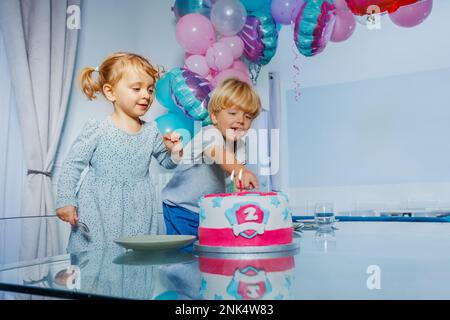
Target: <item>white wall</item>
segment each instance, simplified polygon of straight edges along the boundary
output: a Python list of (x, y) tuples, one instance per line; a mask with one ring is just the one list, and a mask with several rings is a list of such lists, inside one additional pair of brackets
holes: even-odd
[[(291, 27), (282, 27), (277, 55), (268, 67), (280, 73), (283, 97), (284, 123), (282, 130), (292, 151), (284, 155), (284, 166), (290, 168), (284, 171), (284, 188), (289, 194), (297, 214), (310, 213), (315, 201), (322, 200), (334, 200), (338, 211), (374, 209), (387, 209), (391, 208), (449, 206), (450, 184), (440, 181), (415, 181), (418, 183), (392, 183), (392, 182), (355, 185), (323, 185), (311, 183), (302, 187), (293, 186), (289, 179), (289, 174), (298, 170), (310, 170), (307, 166), (302, 166), (302, 154), (309, 153), (312, 149), (300, 149), (305, 145), (298, 143), (299, 137), (310, 144), (317, 142), (313, 134), (292, 126), (292, 117), (301, 117), (300, 108), (316, 109), (317, 105), (304, 105), (313, 98), (310, 93), (315, 90), (316, 96), (327, 95), (328, 89), (333, 88), (356, 85), (371, 79), (385, 79), (396, 76), (423, 75), (424, 79), (435, 71), (448, 69), (450, 65), (450, 37), (446, 36), (450, 30), (450, 1), (434, 1), (434, 9), (426, 21), (417, 27), (409, 29), (398, 27), (391, 22), (388, 16), (381, 17), (381, 30), (370, 30), (359, 24), (353, 36), (343, 43), (330, 43), (324, 52), (312, 58), (302, 57), (293, 47), (293, 32)], [(327, 107), (353, 109), (359, 112), (366, 106), (364, 101), (348, 98), (345, 105), (335, 105), (334, 96), (322, 98), (322, 108), (317, 108), (317, 116)], [(377, 135), (383, 128), (374, 121), (367, 128), (367, 135), (373, 135), (365, 141), (369, 147), (378, 144)], [(301, 70), (298, 78), (303, 94), (297, 102), (292, 98), (295, 85), (293, 64), (296, 60)], [(433, 88), (429, 87), (418, 93), (424, 99), (439, 99), (431, 94)], [(424, 139), (436, 144), (436, 139), (431, 132), (424, 130)], [(336, 120), (336, 125), (356, 125), (344, 117)], [(318, 121), (310, 124), (320, 130), (322, 124)], [(441, 96), (440, 104), (443, 109), (446, 103)], [(423, 164), (433, 170), (431, 161)], [(335, 166), (336, 172), (348, 168)], [(394, 123), (402, 120), (392, 115)], [(392, 97), (399, 100), (393, 88)], [(326, 148), (322, 148), (322, 156), (326, 156)], [(365, 114), (370, 120), (370, 113)], [(382, 118), (389, 118), (385, 113)], [(291, 119), (291, 127), (287, 124)], [(440, 148), (449, 147), (445, 144)]]

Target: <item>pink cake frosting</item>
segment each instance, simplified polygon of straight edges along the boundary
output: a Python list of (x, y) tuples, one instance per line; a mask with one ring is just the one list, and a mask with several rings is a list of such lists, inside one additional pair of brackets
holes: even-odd
[(235, 247), (250, 246), (267, 246), (287, 244), (292, 243), (293, 237), (293, 231), (292, 218), (287, 196), (282, 193), (274, 192), (244, 192), (240, 193), (218, 194), (206, 195), (200, 199), (200, 223), (198, 232), (200, 245), (211, 246)]

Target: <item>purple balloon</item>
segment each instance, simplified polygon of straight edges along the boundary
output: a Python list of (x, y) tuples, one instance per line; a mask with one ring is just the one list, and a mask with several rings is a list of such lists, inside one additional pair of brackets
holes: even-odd
[(253, 61), (257, 61), (261, 58), (264, 49), (264, 45), (261, 41), (258, 31), (261, 25), (261, 24), (258, 18), (254, 16), (249, 16), (247, 19), (247, 26), (251, 26), (245, 30), (245, 34), (243, 31), (241, 34), (243, 41), (247, 44), (244, 51), (248, 60)]
[(303, 4), (305, 0), (272, 0), (271, 5), (271, 13), (274, 20), (278, 23), (285, 25), (289, 25), (295, 19)]
[(414, 27), (420, 24), (428, 17), (432, 10), (433, 4), (433, 0), (424, 0), (408, 5), (400, 7), (398, 10), (388, 15), (390, 18), (396, 25), (407, 28)]
[(184, 68), (176, 68), (170, 72), (174, 75), (173, 76), (171, 87), (171, 91), (172, 97), (177, 106), (190, 118), (196, 120), (203, 120), (209, 117), (208, 111), (209, 95), (212, 90), (212, 86), (210, 82), (196, 73)]

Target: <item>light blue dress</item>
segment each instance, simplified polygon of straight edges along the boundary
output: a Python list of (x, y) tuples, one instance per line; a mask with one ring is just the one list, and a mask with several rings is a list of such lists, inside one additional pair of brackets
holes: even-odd
[[(69, 253), (115, 246), (113, 240), (123, 236), (129, 236), (145, 234), (157, 234), (158, 224), (157, 218), (158, 206), (155, 195), (155, 190), (152, 178), (149, 174), (150, 163), (153, 156), (164, 167), (168, 169), (176, 167), (164, 145), (163, 139), (154, 122), (144, 123), (140, 131), (136, 133), (128, 133), (116, 127), (109, 116), (106, 120), (89, 120), (74, 143), (63, 165), (57, 187), (56, 208), (72, 205), (76, 207), (81, 222), (85, 223), (90, 230), (91, 241), (87, 241), (77, 229), (72, 228), (67, 249)], [(87, 166), (89, 169), (80, 186), (77, 193), (76, 189), (82, 172)]]

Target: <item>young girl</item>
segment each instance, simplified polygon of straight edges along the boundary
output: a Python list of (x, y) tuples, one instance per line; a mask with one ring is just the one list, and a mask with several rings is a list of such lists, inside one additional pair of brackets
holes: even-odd
[[(188, 234), (197, 236), (199, 221), (199, 206), (198, 202), (204, 194), (225, 193), (225, 176), (235, 172), (234, 178), (237, 179), (238, 173), (242, 171), (242, 177), (243, 189), (250, 190), (258, 187), (257, 177), (244, 164), (246, 160), (241, 158), (243, 144), (241, 139), (251, 127), (252, 122), (260, 112), (261, 105), (259, 97), (249, 84), (233, 78), (222, 82), (214, 91), (211, 97), (208, 108), (214, 125), (203, 128), (201, 132), (195, 136), (191, 143), (201, 145), (200, 155), (195, 154), (195, 146), (192, 164), (184, 164), (179, 166), (174, 175), (162, 192), (164, 218), (168, 234)], [(184, 160), (190, 156), (186, 151)], [(239, 185), (235, 179), (235, 186)]]
[[(181, 142), (177, 134), (161, 136), (154, 122), (145, 122), (139, 118), (149, 110), (154, 98), (154, 86), (159, 74), (149, 61), (139, 55), (128, 53), (114, 53), (107, 57), (98, 68), (87, 67), (80, 73), (80, 86), (89, 100), (95, 99), (98, 93), (102, 93), (113, 105), (114, 111), (103, 121), (89, 120), (74, 143), (63, 165), (57, 187), (56, 211), (59, 218), (70, 223), (72, 227), (67, 252), (85, 251), (114, 245), (113, 240), (123, 236), (128, 236), (157, 233), (157, 206), (152, 178), (149, 174), (149, 168), (152, 156), (164, 167), (170, 169), (176, 166), (175, 161), (182, 155)], [(77, 193), (76, 189), (82, 172), (87, 166), (89, 169)], [(90, 230), (87, 236), (85, 225)]]

